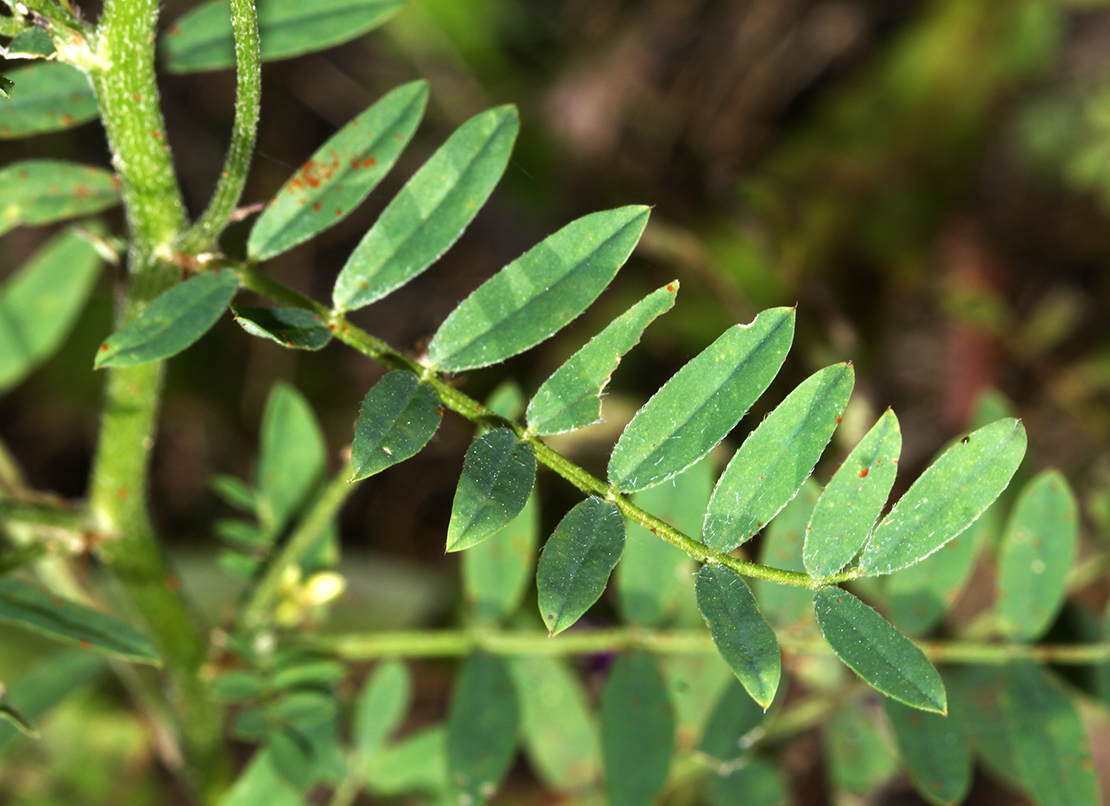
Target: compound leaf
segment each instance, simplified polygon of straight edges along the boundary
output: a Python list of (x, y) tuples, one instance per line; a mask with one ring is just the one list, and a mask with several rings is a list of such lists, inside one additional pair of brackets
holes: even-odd
[(464, 664), (456, 684), (447, 720), (446, 756), (449, 775), (460, 796), (468, 798), (468, 803), (485, 803), (496, 791), (512, 762), (517, 742), (519, 707), (512, 680), (504, 661), (498, 657), (479, 653), (470, 656)]
[(435, 391), (409, 371), (393, 371), (384, 376), (365, 396), (355, 426), (355, 434), (351, 449), (352, 481), (366, 478), (415, 455), (430, 441), (442, 420), (442, 409)]
[(514, 107), (502, 106), (480, 113), (462, 124), (402, 188), (357, 246), (338, 276), (333, 292), (334, 305), (340, 310), (356, 309), (376, 301), (417, 276), (440, 257), (459, 237), (486, 201), (505, 170), (519, 126), (518, 113)]
[(829, 482), (816, 505), (806, 533), (803, 554), (806, 571), (814, 576), (835, 574), (844, 568), (857, 554), (867, 540), (884, 506), (895, 479), (901, 448), (901, 435), (898, 420), (889, 408), (851, 452)]
[(321, 428), (310, 406), (303, 396), (292, 385), (282, 382), (274, 386), (268, 398), (263, 416), (258, 464), (256, 468), (257, 514), (263, 527), (266, 543), (270, 543), (281, 533), (315, 488), (323, 472), (326, 459), (326, 446)]
[(597, 728), (589, 709), (587, 694), (581, 681), (563, 659), (532, 655), (511, 658), (510, 669), (518, 691), (529, 693), (521, 699), (521, 724), (524, 749), (533, 769), (546, 786), (558, 792), (575, 792), (587, 790), (601, 778), (601, 753)]
[(427, 81), (414, 81), (396, 88), (349, 122), (316, 151), (284, 185), (254, 224), (248, 240), (248, 255), (255, 260), (264, 260), (286, 251), (341, 221), (362, 202), (390, 170), (409, 141), (423, 115), (428, 96)]
[(7, 102), (0, 106), (0, 139), (15, 139), (45, 132), (61, 130), (82, 124), (97, 117), (98, 109), (88, 77), (73, 65), (53, 61), (43, 61), (12, 71), (8, 79), (18, 86), (18, 92)]
[(29, 261), (0, 288), (0, 379), (0, 392), (16, 385), (56, 350), (71, 329), (89, 297), (98, 275), (101, 262), (93, 246), (85, 239), (69, 231), (54, 237), (36, 252)]
[(460, 551), (474, 545), (497, 532), (519, 514), (528, 499), (535, 482), (536, 462), (533, 449), (529, 443), (518, 441), (514, 432), (507, 428), (497, 428), (479, 437), (468, 449), (453, 503), (447, 538), (446, 551)]
[(519, 606), (530, 581), (535, 564), (535, 552), (540, 527), (538, 502), (533, 492), (519, 514), (499, 531), (466, 551), (462, 557), (462, 581), (466, 599), (471, 604), (476, 619), (485, 622), (495, 622), (513, 614)]
[(42, 225), (80, 216), (89, 215), (119, 204), (118, 182), (113, 174), (100, 168), (55, 160), (28, 160), (8, 165), (0, 170), (0, 192), (4, 201), (0, 204), (0, 236), (19, 225)]
[(1082, 719), (1072, 698), (1043, 668), (1032, 662), (1020, 662), (1007, 667), (1001, 698), (1002, 709), (1005, 715), (1013, 756), (1024, 783), (1038, 806), (1096, 806), (1101, 802), (1095, 764)]
[(765, 708), (769, 707), (776, 693), (781, 673), (780, 653), (774, 633), (760, 612), (754, 596), (741, 577), (729, 569), (719, 566), (704, 565), (698, 572), (695, 588), (698, 606), (706, 622), (713, 641), (719, 652), (755, 701)]
[(1024, 487), (1016, 500), (1000, 550), (998, 583), (999, 627), (1004, 634), (1023, 640), (1035, 640), (1050, 626), (1063, 603), (1066, 592), (1066, 578), (1077, 553), (1078, 529), (1078, 504), (1066, 480), (1059, 471), (1050, 469), (1039, 474)]
[(400, 726), (408, 711), (412, 701), (412, 678), (406, 665), (400, 660), (390, 659), (379, 662), (363, 686), (354, 705), (352, 739), (356, 752), (366, 760), (378, 751), (392, 732)]
[[(308, 3), (297, 0), (259, 0), (257, 7), (261, 55), (264, 61), (278, 60), (326, 49), (358, 37), (383, 24), (401, 9), (404, 0), (314, 0)], [(187, 73), (233, 67), (236, 62), (229, 0), (212, 0), (195, 8), (180, 18), (167, 30), (160, 43), (167, 69), (172, 72)]]
[(737, 451), (720, 477), (710, 500), (703, 525), (703, 541), (715, 551), (729, 551), (754, 536), (794, 497), (815, 466), (839, 422), (853, 387), (854, 373), (850, 364), (842, 363), (819, 370), (801, 384), (757, 426)]
[(233, 305), (231, 309), (237, 323), (252, 335), (273, 341), (287, 348), (314, 351), (321, 349), (331, 340), (332, 335), (330, 330), (322, 321), (318, 315), (309, 310), (294, 308), (239, 306)]
[(664, 682), (655, 662), (650, 656), (640, 652), (619, 655), (611, 669), (602, 694), (600, 708), (602, 745), (606, 782), (611, 806), (650, 806), (666, 781), (675, 745), (675, 720)]
[(136, 319), (109, 337), (98, 350), (95, 361), (95, 368), (132, 366), (168, 358), (186, 349), (202, 337), (217, 321), (229, 304), (239, 287), (239, 274), (230, 270), (216, 270), (192, 278), (172, 287), (162, 294)]
[(624, 518), (614, 503), (591, 497), (579, 503), (562, 519), (545, 545), (537, 566), (538, 599), (541, 616), (551, 635), (555, 635), (573, 624), (602, 595), (612, 570), (620, 558), (625, 540)]
[(814, 596), (814, 607), (819, 626), (828, 644), (839, 658), (866, 682), (879, 691), (910, 706), (924, 710), (946, 713), (947, 706), (944, 685), (938, 673), (919, 648), (899, 632), (874, 610), (845, 590), (834, 586), (818, 590)]
[(455, 372), (498, 363), (547, 339), (583, 312), (609, 284), (638, 241), (648, 219), (649, 207), (630, 206), (588, 215), (565, 226), (501, 270), (472, 293), (445, 320), (429, 344), (429, 361), (442, 369)]
[(967, 739), (962, 730), (951, 718), (909, 707), (886, 697), (883, 704), (888, 718), (893, 728), (906, 767), (914, 786), (923, 797), (939, 806), (953, 806), (963, 801), (971, 785), (972, 773), (972, 758)]
[(608, 467), (608, 479), (623, 492), (632, 492), (646, 488), (672, 477), (701, 459), (731, 431), (779, 371), (793, 340), (795, 313), (794, 308), (777, 308), (762, 312), (750, 324), (733, 326), (707, 348), (684, 366), (639, 410), (624, 430), (611, 455)]
[(147, 637), (129, 625), (109, 615), (47, 593), (35, 586), (9, 576), (0, 578), (0, 620), (63, 641), (131, 660), (151, 664), (159, 664), (160, 660), (154, 646)]
[(931, 554), (968, 527), (1005, 489), (1024, 456), (1027, 441), (1024, 427), (1019, 420), (1008, 418), (979, 429), (956, 443), (942, 454), (914, 483), (876, 528), (863, 552), (860, 565), (866, 575), (887, 574), (914, 564)]

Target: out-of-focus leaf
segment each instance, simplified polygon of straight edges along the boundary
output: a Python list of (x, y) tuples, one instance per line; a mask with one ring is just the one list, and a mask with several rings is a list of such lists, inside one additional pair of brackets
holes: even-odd
[(264, 683), (257, 672), (242, 670), (232, 670), (221, 675), (211, 682), (212, 692), (221, 699), (234, 702), (254, 699), (260, 696), (264, 689)]
[(1018, 769), (1013, 742), (1014, 738), (1010, 731), (1001, 701), (1001, 695), (1007, 684), (1004, 667), (986, 666), (945, 666), (944, 677), (952, 701), (951, 716), (960, 726), (991, 773), (1015, 789), (1024, 790), (1023, 773)]
[(238, 273), (228, 270), (215, 270), (194, 277), (165, 291), (135, 320), (110, 336), (96, 352), (95, 368), (133, 366), (167, 358), (177, 354), (193, 344), (212, 327), (227, 308), (239, 287)]
[(22, 31), (11, 40), (7, 47), (6, 58), (44, 58), (54, 55), (57, 51), (51, 39), (45, 31), (37, 27), (32, 27)]
[(334, 691), (340, 682), (346, 675), (346, 669), (343, 664), (332, 660), (306, 659), (277, 670), (271, 681), (272, 688), (277, 691), (302, 689), (328, 693)]
[(282, 778), (298, 790), (302, 790), (309, 786), (317, 777), (319, 760), (309, 739), (296, 730), (287, 726), (281, 726), (267, 733), (265, 751), (271, 758), (274, 768)]
[(86, 302), (98, 276), (101, 262), (94, 248), (84, 239), (72, 233), (63, 233), (54, 238), (36, 252), (28, 262), (0, 288), (0, 377), (0, 392), (18, 384), (36, 367), (56, 350), (71, 329)]
[(777, 690), (781, 673), (780, 653), (774, 633), (759, 611), (755, 598), (739, 575), (725, 567), (704, 565), (698, 573), (696, 583), (697, 601), (715, 645), (722, 656), (755, 701), (765, 708), (769, 707)]
[(830, 481), (816, 504), (805, 538), (803, 559), (807, 571), (814, 576), (835, 574), (844, 568), (862, 548), (885, 504), (895, 478), (901, 447), (901, 435), (898, 420), (889, 408), (852, 451)]
[(653, 659), (640, 651), (620, 655), (613, 665), (601, 697), (601, 737), (606, 781), (610, 806), (649, 806), (661, 790), (667, 777), (674, 748), (674, 717), (665, 686)]
[(1072, 698), (1044, 669), (1032, 662), (1012, 663), (1006, 670), (1001, 700), (1014, 757), (1023, 780), (1038, 806), (1097, 806), (1101, 803), (1095, 765), (1082, 719)]
[[(805, 573), (802, 554), (807, 525), (821, 491), (817, 483), (810, 479), (803, 484), (799, 493), (770, 524), (762, 540), (760, 551), (760, 563), (778, 569)], [(816, 636), (816, 627), (813, 617), (811, 590), (799, 587), (779, 584), (765, 580), (755, 580), (754, 590), (765, 618), (778, 630), (791, 637)]]
[(476, 115), (459, 127), (398, 193), (360, 242), (339, 274), (333, 292), (334, 305), (340, 310), (356, 309), (376, 301), (417, 276), (441, 256), (459, 237), (486, 201), (504, 172), (520, 124), (515, 107), (503, 106)]
[(367, 759), (378, 752), (389, 736), (402, 722), (411, 706), (412, 698), (412, 678), (406, 665), (401, 660), (392, 659), (383, 661), (376, 666), (361, 690), (355, 703), (352, 732), (352, 739), (356, 752)]
[(743, 765), (723, 774), (714, 773), (707, 777), (705, 784), (705, 790), (710, 806), (734, 806), (741, 803), (745, 806), (786, 806), (789, 802), (789, 790), (784, 773), (774, 762), (761, 758), (753, 758)]
[(519, 514), (527, 501), (535, 482), (536, 464), (534, 453), (530, 444), (518, 440), (514, 432), (507, 428), (497, 428), (478, 438), (468, 449), (453, 503), (447, 538), (447, 552), (469, 548), (500, 530)]
[(517, 420), (524, 411), (525, 403), (523, 393), (516, 381), (510, 378), (497, 386), (485, 401), (485, 407), (491, 412), (508, 420), (513, 421)]
[(876, 716), (857, 706), (839, 708), (825, 724), (824, 743), (831, 782), (835, 790), (844, 791), (860, 796), (868, 795), (892, 778), (897, 771), (897, 761), (890, 738), (882, 731)]
[(795, 495), (812, 471), (838, 424), (853, 387), (854, 373), (850, 364), (845, 363), (823, 368), (801, 384), (757, 426), (735, 454), (717, 482), (706, 513), (703, 530), (703, 541), (716, 551), (728, 551), (748, 540), (763, 528)]
[(258, 463), (256, 469), (256, 486), (258, 490), (258, 517), (270, 542), (279, 535), (315, 488), (324, 469), (326, 448), (322, 431), (309, 404), (294, 387), (282, 382), (273, 386), (263, 416)]
[(532, 576), (540, 526), (538, 502), (533, 492), (520, 513), (503, 528), (485, 540), (467, 550), (462, 556), (462, 581), (466, 599), (471, 603), (475, 617), (480, 621), (495, 622), (511, 615), (518, 609)]
[(908, 707), (895, 700), (884, 698), (885, 711), (894, 731), (906, 767), (917, 791), (930, 802), (942, 806), (952, 806), (962, 802), (970, 788), (972, 775), (972, 756), (966, 737), (954, 719)]
[(866, 682), (881, 692), (908, 705), (925, 710), (945, 713), (947, 708), (945, 689), (939, 674), (922, 652), (875, 611), (851, 594), (837, 587), (827, 587), (817, 591), (814, 596), (815, 613), (824, 637), (837, 656)]
[(1066, 576), (1077, 554), (1078, 531), (1078, 507), (1075, 497), (1063, 475), (1058, 470), (1046, 470), (1039, 474), (1024, 487), (1016, 500), (1000, 550), (998, 584), (999, 629), (1005, 634), (1021, 640), (1035, 640), (1049, 627), (1062, 606), (1066, 591)]
[(862, 555), (861, 567), (867, 575), (887, 574), (909, 566), (927, 557), (965, 529), (991, 504), (1006, 487), (1024, 456), (1027, 441), (1024, 427), (1019, 420), (1005, 419), (979, 429), (956, 443), (939, 457), (916, 481), (875, 529)]
[[(66, 651), (38, 661), (8, 687), (7, 698), (29, 720), (38, 720), (57, 704), (107, 671), (108, 666), (103, 657), (93, 653), (77, 651)], [(0, 719), (0, 755), (4, 752), (13, 740), (24, 735), (22, 731)]]
[[(635, 523), (631, 523), (623, 555), (615, 573), (615, 584), (622, 613), (627, 621), (645, 626), (658, 627), (673, 619), (677, 612), (683, 592), (689, 587), (693, 563), (686, 553)], [(712, 485), (712, 469), (707, 459), (666, 483), (635, 493), (633, 500), (635, 504), (688, 535), (697, 535)]]
[(253, 226), (248, 241), (248, 255), (255, 260), (265, 260), (288, 250), (341, 221), (362, 202), (390, 170), (411, 138), (423, 114), (428, 96), (427, 81), (414, 81), (396, 88), (349, 122), (326, 142), (283, 186)]
[(444, 321), (428, 346), (429, 361), (443, 370), (456, 372), (498, 363), (532, 347), (553, 335), (582, 313), (610, 283), (635, 246), (648, 220), (649, 207), (630, 206), (588, 215), (565, 226), (501, 270), (472, 293)]
[(0, 207), (0, 236), (19, 225), (42, 225), (99, 212), (119, 203), (118, 184), (114, 174), (97, 167), (53, 160), (29, 160), (10, 164), (0, 170), (0, 192), (4, 201)]
[[(84, 123), (98, 116), (98, 109), (88, 77), (78, 69), (62, 62), (44, 61), (11, 71), (8, 75), (9, 86), (19, 87), (8, 102), (0, 105), (0, 139), (13, 139), (46, 132), (66, 129)], [(9, 197), (9, 189), (5, 188), (4, 197)], [(116, 203), (114, 199), (105, 206)]]
[(0, 620), (63, 641), (134, 661), (153, 664), (161, 663), (156, 650), (147, 637), (129, 625), (111, 616), (50, 594), (29, 583), (7, 576), (0, 579)]
[(766, 715), (765, 709), (757, 703), (738, 680), (734, 680), (726, 690), (713, 710), (698, 747), (698, 751), (723, 764), (736, 761), (747, 753), (752, 742), (763, 735), (762, 724)]
[(466, 803), (482, 803), (488, 801), (499, 787), (512, 761), (517, 743), (519, 707), (512, 680), (504, 661), (499, 657), (478, 653), (467, 658), (458, 677), (448, 716), (446, 749), (447, 765), (451, 782)]
[[(358, 37), (388, 21), (403, 5), (403, 0), (314, 0), (310, 4), (294, 0), (260, 0), (257, 4), (261, 57), (264, 61), (283, 59), (326, 49)], [(236, 62), (229, 0), (210, 0), (181, 17), (167, 30), (159, 45), (168, 70), (179, 74), (233, 67)]]
[(702, 458), (731, 431), (779, 371), (793, 339), (795, 313), (793, 308), (777, 308), (762, 312), (748, 325), (739, 325), (729, 329), (711, 345), (684, 366), (637, 412), (620, 437), (609, 459), (608, 479), (623, 492), (635, 492), (671, 478)]
[(5, 722), (8, 726), (13, 726), (21, 733), (31, 738), (38, 738), (38, 733), (29, 720), (13, 702), (7, 697), (5, 687), (0, 683), (0, 722)]
[(252, 487), (237, 477), (226, 475), (217, 475), (212, 477), (210, 484), (213, 491), (226, 503), (244, 512), (254, 512), (257, 502), (256, 493)]
[(559, 792), (584, 791), (601, 778), (601, 753), (597, 728), (590, 713), (586, 692), (580, 680), (562, 659), (532, 655), (511, 658), (510, 668), (517, 690), (528, 694), (520, 699), (522, 737), (525, 751), (533, 769), (546, 786)]
[(368, 766), (365, 778), (368, 788), (375, 793), (385, 796), (394, 796), (416, 791), (431, 793), (443, 793), (449, 788), (446, 764), (446, 730), (441, 725), (411, 734), (397, 744), (385, 747), (373, 756)]
[(644, 330), (656, 318), (672, 308), (679, 284), (676, 280), (646, 297), (612, 322), (571, 357), (543, 382), (528, 405), (527, 418), (529, 425), (540, 435), (563, 433), (601, 421), (601, 395), (622, 357), (638, 343)]
[[(741, 685), (718, 652), (714, 651), (668, 654), (660, 657), (658, 663), (666, 684), (670, 701), (674, 709), (678, 747), (683, 750), (696, 748), (717, 705), (725, 690), (732, 684)], [(691, 626), (702, 619), (695, 606)]]
[(592, 496), (581, 502), (565, 515), (543, 548), (537, 567), (538, 600), (541, 616), (551, 635), (555, 635), (575, 623), (603, 593), (610, 574), (621, 555), (625, 540), (625, 531), (623, 517), (615, 504)]
[(369, 477), (393, 465), (409, 459), (425, 447), (437, 430), (442, 419), (442, 408), (434, 390), (408, 371), (393, 371), (384, 376), (365, 396), (355, 426), (355, 434), (351, 449), (352, 481)]
[(322, 322), (319, 316), (308, 310), (292, 308), (240, 306), (232, 305), (231, 309), (237, 323), (251, 335), (271, 340), (287, 348), (313, 351), (321, 349), (328, 344), (332, 336), (330, 329)]
[(276, 760), (268, 750), (259, 750), (255, 755), (227, 792), (218, 802), (219, 806), (303, 806), (303, 800), (299, 792), (279, 771)]

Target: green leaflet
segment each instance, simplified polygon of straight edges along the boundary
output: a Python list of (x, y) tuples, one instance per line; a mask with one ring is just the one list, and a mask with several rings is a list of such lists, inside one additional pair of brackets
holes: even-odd
[(448, 715), (446, 749), (449, 776), (460, 797), (467, 803), (485, 803), (495, 793), (508, 770), (516, 750), (518, 725), (518, 703), (512, 680), (502, 658), (479, 653), (467, 658), (457, 680)]
[(54, 353), (74, 325), (90, 294), (99, 274), (101, 262), (95, 250), (87, 240), (73, 233), (67, 232), (54, 237), (36, 252), (29, 261), (0, 288), (0, 367), (0, 392), (16, 386), (35, 368)]
[(414, 456), (430, 441), (442, 419), (442, 409), (435, 391), (409, 371), (393, 371), (384, 376), (365, 396), (355, 426), (355, 434), (351, 449), (352, 481), (363, 479)]
[(1005, 723), (1001, 695), (1007, 684), (1006, 667), (984, 666), (945, 666), (944, 678), (952, 700), (951, 714), (974, 746), (977, 755), (991, 773), (1012, 788), (1019, 790), (1023, 788), (1022, 774), (1018, 769), (1014, 754), (1013, 737)]
[(1095, 764), (1083, 722), (1073, 699), (1043, 668), (1032, 662), (1012, 663), (1005, 671), (1001, 702), (1014, 759), (1026, 786), (1038, 806), (1097, 806), (1101, 802)]
[[(18, 90), (8, 102), (0, 105), (0, 139), (20, 138), (35, 134), (66, 129), (84, 123), (97, 117), (98, 110), (88, 77), (73, 65), (52, 61), (42, 61), (12, 71), (9, 75), (9, 85), (17, 86)], [(6, 188), (3, 196), (9, 197)]]
[[(8, 687), (7, 698), (29, 720), (35, 721), (44, 716), (57, 704), (103, 674), (108, 668), (103, 657), (94, 653), (67, 650), (39, 661), (29, 668), (13, 683)], [(0, 719), (0, 756), (9, 747), (12, 741), (25, 734), (15, 726)]]
[(265, 543), (270, 544), (280, 535), (317, 486), (325, 466), (326, 450), (323, 433), (309, 404), (294, 387), (283, 382), (275, 385), (269, 395), (263, 416), (258, 463), (256, 468), (257, 514), (265, 536)]
[(562, 433), (601, 421), (601, 395), (622, 357), (638, 343), (644, 330), (656, 318), (672, 308), (679, 284), (676, 280), (646, 297), (616, 319), (559, 367), (540, 387), (528, 405), (527, 420), (533, 430), (542, 435)]
[(57, 53), (52, 41), (45, 31), (37, 27), (30, 27), (20, 32), (8, 43), (6, 58), (11, 59), (16, 57), (37, 59), (50, 57)]
[(998, 598), (999, 628), (1006, 635), (1023, 640), (1035, 640), (1050, 626), (1063, 603), (1066, 592), (1066, 576), (1077, 554), (1078, 530), (1078, 504), (1066, 480), (1059, 471), (1050, 469), (1040, 473), (1023, 488), (1013, 508), (1000, 551), (998, 581)]
[[(717, 651), (702, 651), (659, 656), (658, 661), (674, 711), (678, 744), (684, 748), (693, 747), (704, 731), (715, 707), (727, 688), (733, 683), (739, 683), (736, 677)], [(683, 621), (688, 625), (701, 627), (704, 623), (696, 606), (696, 602), (691, 602), (692, 617)]]
[[(803, 485), (798, 494), (771, 523), (761, 541), (759, 561), (763, 565), (789, 571), (805, 572), (802, 560), (802, 550), (807, 526), (821, 491), (819, 486), (811, 477)], [(812, 606), (812, 595), (809, 589), (759, 579), (754, 581), (754, 588), (762, 613), (775, 630), (794, 638), (816, 638)]]
[(429, 346), (429, 361), (443, 370), (456, 372), (497, 363), (532, 347), (559, 331), (584, 311), (610, 283), (639, 240), (648, 219), (649, 207), (630, 206), (588, 215), (565, 226), (501, 270), (472, 293), (443, 322)]
[(152, 664), (160, 664), (156, 649), (147, 637), (129, 625), (111, 616), (50, 594), (35, 586), (10, 576), (0, 578), (0, 620), (47, 636), (54, 639), (101, 651), (125, 659)]
[(398, 728), (408, 712), (412, 701), (412, 678), (406, 665), (400, 660), (390, 659), (379, 662), (363, 686), (354, 705), (352, 740), (356, 752), (365, 760), (379, 751), (391, 733)]
[(423, 115), (428, 96), (427, 81), (414, 81), (396, 88), (349, 122), (316, 151), (284, 185), (254, 224), (248, 240), (248, 256), (254, 260), (265, 260), (288, 250), (341, 221), (362, 202), (390, 170), (411, 138)]
[(724, 765), (736, 761), (746, 755), (752, 743), (763, 734), (762, 724), (766, 716), (766, 710), (754, 701), (739, 680), (733, 680), (713, 709), (698, 746), (698, 751)]
[(971, 785), (972, 773), (972, 757), (966, 736), (953, 718), (911, 708), (888, 698), (884, 698), (885, 711), (894, 730), (905, 765), (916, 790), (930, 802), (942, 806), (953, 806), (963, 801)]
[(80, 216), (89, 215), (114, 206), (120, 202), (115, 175), (100, 168), (55, 160), (28, 160), (11, 164), (0, 170), (0, 192), (4, 201), (0, 205), (0, 236), (19, 225), (42, 225)]
[[(403, 6), (403, 0), (317, 0), (307, 3), (296, 0), (261, 0), (257, 3), (261, 56), (264, 61), (283, 59), (326, 49), (358, 37), (388, 21)], [(211, 0), (181, 17), (167, 30), (159, 44), (169, 72), (186, 73), (234, 67), (235, 59), (229, 0)]]
[(570, 793), (584, 791), (598, 782), (601, 776), (601, 752), (597, 727), (589, 710), (587, 693), (582, 683), (563, 659), (532, 655), (510, 658), (510, 670), (518, 691), (528, 693), (521, 700), (521, 724), (524, 749), (534, 771), (546, 786), (558, 792)]
[(5, 692), (2, 685), (0, 685), (0, 723), (5, 723), (9, 726), (13, 726), (21, 733), (30, 738), (38, 738), (39, 734), (25, 715), (10, 701)]
[(304, 802), (300, 794), (282, 774), (278, 767), (278, 762), (269, 750), (262, 749), (257, 752), (233, 784), (218, 802), (218, 806), (301, 806)]
[(705, 565), (698, 572), (695, 588), (698, 606), (705, 620), (715, 646), (751, 696), (763, 708), (769, 707), (777, 690), (781, 673), (780, 653), (774, 633), (760, 612), (754, 597), (741, 577), (725, 567)]
[(1024, 456), (1026, 445), (1026, 432), (1020, 421), (1011, 418), (998, 421), (975, 431), (945, 451), (914, 483), (876, 528), (863, 552), (860, 565), (866, 575), (887, 574), (919, 562), (968, 527), (1004, 490)]
[[(644, 626), (658, 627), (674, 620), (684, 596), (688, 591), (693, 562), (687, 554), (635, 522), (629, 524), (629, 531), (623, 554), (615, 572), (615, 586), (622, 615), (627, 621)], [(675, 477), (670, 484), (663, 483), (634, 494), (632, 502), (688, 535), (697, 533), (712, 486), (712, 466), (707, 459)]]
[(444, 793), (448, 788), (445, 756), (446, 732), (443, 727), (435, 727), (413, 733), (394, 745), (388, 746), (372, 758), (366, 776), (367, 787), (374, 793), (386, 796), (395, 796), (415, 790), (438, 794)]
[(600, 702), (601, 736), (605, 774), (610, 806), (649, 806), (661, 790), (666, 780), (675, 746), (675, 726), (673, 712), (662, 677), (652, 657), (639, 651), (619, 655), (610, 671)]
[(212, 327), (227, 308), (239, 287), (239, 274), (230, 270), (216, 270), (194, 277), (170, 288), (162, 294), (136, 319), (109, 337), (96, 352), (95, 368), (132, 366), (168, 358), (186, 349), (198, 340)]
[(854, 373), (850, 364), (844, 363), (824, 368), (810, 376), (761, 422), (737, 451), (717, 482), (706, 513), (703, 530), (703, 542), (715, 551), (730, 551), (758, 532), (792, 499), (811, 472), (838, 424), (853, 387)]
[(839, 707), (824, 723), (823, 740), (831, 787), (840, 795), (835, 802), (848, 802), (841, 793), (863, 796), (871, 795), (898, 773), (897, 759), (889, 738), (881, 728), (876, 718), (857, 704)]
[(2, 75), (0, 75), (0, 93), (5, 99), (10, 100), (11, 98), (11, 92), (15, 85), (13, 81)]
[(869, 536), (884, 506), (895, 479), (901, 448), (901, 435), (898, 421), (893, 411), (888, 409), (852, 451), (835, 473), (818, 500), (806, 533), (803, 556), (806, 570), (813, 576), (830, 575), (841, 571), (857, 554)]
[(749, 760), (743, 765), (730, 770), (723, 774), (712, 774), (706, 778), (705, 788), (709, 806), (734, 806), (741, 803), (745, 806), (787, 806), (790, 802), (790, 792), (784, 772), (772, 761), (757, 757)]
[(462, 580), (465, 596), (478, 622), (494, 623), (512, 615), (519, 607), (532, 577), (540, 526), (538, 502), (533, 492), (519, 514), (499, 531), (462, 554)]
[(793, 339), (795, 312), (793, 308), (777, 308), (762, 312), (750, 324), (732, 327), (707, 348), (684, 366), (638, 411), (619, 438), (609, 461), (608, 479), (623, 492), (632, 492), (646, 488), (672, 477), (702, 458), (731, 431), (779, 371)]
[(575, 623), (598, 599), (605, 589), (609, 576), (621, 555), (625, 540), (624, 518), (614, 504), (592, 496), (579, 503), (562, 519), (545, 545), (537, 566), (538, 601), (541, 615), (551, 635), (555, 635)]
[(237, 323), (251, 335), (268, 339), (288, 348), (313, 351), (321, 349), (331, 340), (332, 335), (330, 329), (323, 323), (318, 315), (309, 310), (294, 308), (240, 306), (232, 305), (231, 309)]
[(814, 595), (814, 607), (818, 623), (827, 642), (837, 656), (867, 683), (881, 692), (910, 706), (924, 710), (946, 713), (947, 706), (944, 685), (937, 671), (917, 647), (871, 608), (845, 590), (834, 586), (817, 590)]
[(462, 124), (402, 188), (357, 246), (338, 276), (333, 292), (335, 307), (340, 311), (360, 308), (383, 297), (420, 274), (441, 256), (459, 237), (486, 201), (505, 170), (519, 126), (518, 113), (514, 107), (502, 106), (480, 113)]
[(497, 428), (476, 439), (467, 452), (453, 503), (447, 538), (446, 551), (460, 551), (475, 545), (503, 528), (522, 510), (535, 484), (536, 462), (531, 444), (518, 441), (514, 432), (507, 428)]

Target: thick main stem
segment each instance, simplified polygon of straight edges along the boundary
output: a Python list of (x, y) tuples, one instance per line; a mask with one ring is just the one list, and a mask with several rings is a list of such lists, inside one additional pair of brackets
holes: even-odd
[[(163, 375), (161, 362), (110, 370), (89, 494), (90, 510), (100, 537), (99, 552), (144, 620), (165, 664), (173, 704), (191, 778), (202, 794), (215, 795), (227, 766), (222, 734), (222, 713), (199, 675), (208, 650), (204, 632), (183, 599), (156, 538), (146, 504), (147, 478)], [(158, 295), (178, 281), (178, 271), (165, 260), (170, 242), (185, 225), (184, 207), (169, 154), (154, 75), (154, 45), (158, 0), (107, 0), (92, 44), (96, 62), (90, 72), (109, 142), (130, 228), (129, 279), (118, 317), (120, 327), (138, 317)]]

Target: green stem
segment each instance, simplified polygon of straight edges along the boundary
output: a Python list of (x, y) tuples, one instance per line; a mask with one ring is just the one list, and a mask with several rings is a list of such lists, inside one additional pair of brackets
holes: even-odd
[(264, 627), (281, 593), (281, 586), (287, 569), (296, 566), (301, 560), (317, 543), (320, 536), (335, 517), (349, 495), (353, 492), (357, 485), (348, 480), (353, 472), (348, 463), (320, 493), (315, 502), (288, 540), (268, 564), (262, 577), (254, 588), (247, 603), (241, 612), (240, 620), (247, 630), (254, 631)]
[(614, 487), (602, 481), (555, 451), (520, 425), (500, 418), (420, 364), (397, 352), (383, 342), (350, 323), (340, 314), (261, 273), (254, 264), (247, 264), (241, 272), (244, 287), (281, 305), (311, 310), (328, 323), (336, 338), (388, 368), (412, 371), (434, 389), (445, 406), (474, 422), (511, 428), (520, 440), (528, 442), (533, 448), (537, 461), (553, 470), (586, 494), (599, 496), (614, 503), (624, 516), (671, 543), (702, 563), (725, 566), (742, 575), (792, 586), (814, 589), (855, 579), (860, 573), (853, 569), (833, 576), (818, 578), (801, 573), (764, 566), (714, 551), (634, 504)]
[[(163, 377), (162, 362), (110, 371), (90, 486), (89, 506), (101, 540), (98, 553), (122, 585), (158, 647), (170, 684), (170, 701), (177, 719), (192, 781), (205, 799), (213, 799), (222, 787), (229, 767), (222, 732), (222, 711), (199, 674), (208, 652), (206, 635), (180, 593), (157, 540), (146, 505), (147, 476)], [(165, 258), (171, 256), (169, 246), (185, 223), (183, 205), (169, 153), (154, 74), (154, 45), (158, 12), (158, 0), (106, 0), (95, 38), (95, 66), (89, 69), (120, 183), (130, 233), (129, 280), (118, 318), (120, 327), (137, 318), (159, 294), (179, 280), (178, 272)]]
[(92, 523), (87, 513), (58, 503), (51, 502), (23, 501), (15, 499), (0, 499), (0, 520), (9, 525), (34, 529), (66, 533), (76, 537), (82, 537), (92, 532)]
[(195, 224), (184, 235), (177, 247), (183, 252), (191, 253), (212, 247), (226, 226), (240, 198), (247, 179), (256, 139), (260, 106), (261, 74), (258, 25), (254, 0), (231, 0), (232, 27), (234, 32), (237, 75), (237, 84), (234, 120), (230, 145), (217, 187), (207, 208)]

